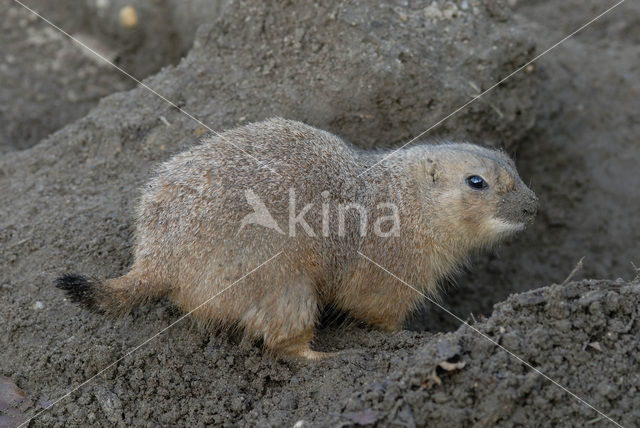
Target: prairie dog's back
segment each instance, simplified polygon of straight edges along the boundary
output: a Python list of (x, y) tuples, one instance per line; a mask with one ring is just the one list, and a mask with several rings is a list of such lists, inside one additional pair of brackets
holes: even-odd
[(357, 155), (353, 147), (334, 135), (302, 123), (278, 118), (274, 118), (263, 122), (251, 124), (224, 132), (221, 136), (211, 136), (203, 139), (202, 144), (176, 156), (163, 165), (163, 171), (171, 171), (174, 177), (184, 179), (190, 176), (189, 170), (195, 166), (203, 171), (228, 170), (230, 176), (220, 175), (210, 178), (218, 180), (219, 184), (234, 185), (244, 189), (263, 183), (281, 187), (290, 184), (301, 185), (321, 179), (328, 185), (343, 181), (345, 175), (358, 170)]

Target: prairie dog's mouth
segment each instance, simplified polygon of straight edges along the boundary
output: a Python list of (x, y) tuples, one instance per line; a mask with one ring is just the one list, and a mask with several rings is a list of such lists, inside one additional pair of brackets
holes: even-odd
[(515, 233), (521, 231), (526, 227), (524, 222), (515, 223), (496, 218), (491, 218), (488, 222), (489, 227), (495, 235), (510, 234)]

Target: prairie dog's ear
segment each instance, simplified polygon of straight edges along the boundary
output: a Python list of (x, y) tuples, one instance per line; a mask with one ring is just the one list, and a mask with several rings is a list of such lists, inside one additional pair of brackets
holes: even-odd
[(441, 168), (440, 164), (438, 160), (431, 157), (424, 157), (426, 158), (421, 158), (414, 162), (411, 167), (413, 173), (416, 179), (420, 183), (435, 184), (439, 180), (441, 172)]
[(429, 180), (433, 183), (437, 182), (439, 177), (440, 169), (439, 165), (437, 160), (428, 157), (422, 161), (422, 166), (424, 174), (425, 179)]

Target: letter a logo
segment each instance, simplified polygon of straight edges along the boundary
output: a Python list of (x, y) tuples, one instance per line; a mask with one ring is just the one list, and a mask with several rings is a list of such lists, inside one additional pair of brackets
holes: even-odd
[(245, 216), (242, 221), (238, 234), (246, 225), (253, 224), (260, 225), (267, 228), (275, 230), (281, 234), (285, 234), (278, 225), (261, 199), (250, 189), (245, 190), (245, 191), (245, 197), (248, 203), (253, 208), (254, 212)]

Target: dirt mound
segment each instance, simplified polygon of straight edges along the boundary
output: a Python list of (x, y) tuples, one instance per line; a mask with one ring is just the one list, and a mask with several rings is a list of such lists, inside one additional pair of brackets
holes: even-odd
[[(0, 4), (0, 49), (3, 59), (0, 69), (0, 80), (12, 83), (0, 85), (0, 153), (30, 147), (65, 125), (85, 115), (103, 96), (135, 87), (135, 82), (96, 56), (16, 2), (8, 1)], [(190, 48), (198, 25), (211, 20), (220, 15), (223, 2), (193, 1), (186, 6), (182, 2), (139, 1), (85, 1), (64, 0), (53, 2), (42, 0), (31, 0), (22, 2), (27, 6), (100, 55), (119, 66), (136, 78), (141, 79), (158, 71), (161, 67), (176, 63)]]
[[(541, 2), (465, 1), (378, 4), (353, 2), (320, 5), (314, 2), (266, 6), (257, 1), (221, 2), (205, 12), (170, 1), (145, 6), (136, 2), (89, 2), (77, 11), (81, 28), (133, 43), (122, 63), (136, 70), (140, 46), (149, 47), (148, 73), (179, 58), (201, 21), (192, 48), (183, 60), (146, 79), (145, 83), (216, 131), (279, 114), (331, 131), (363, 147), (399, 145), (428, 128), (534, 56), (601, 11), (600, 2), (572, 1), (562, 6), (581, 13), (564, 20)], [(55, 274), (71, 270), (104, 277), (122, 274), (131, 262), (131, 207), (154, 165), (194, 142), (208, 130), (142, 87), (96, 100), (105, 93), (119, 90), (123, 81), (55, 35), (32, 54), (3, 39), (17, 65), (3, 64), (0, 72), (24, 86), (0, 88), (4, 153), (0, 161), (0, 322), (2, 326), (0, 372), (27, 394), (32, 413), (92, 376), (180, 317), (166, 302), (140, 308), (130, 317), (116, 321), (90, 314), (70, 304), (50, 285)], [(113, 366), (33, 421), (33, 425), (232, 424), (291, 425), (300, 420), (316, 425), (452, 423), (459, 425), (521, 424), (534, 427), (544, 417), (558, 425), (583, 425), (599, 415), (465, 326), (449, 334), (423, 332), (458, 329), (458, 323), (428, 304), (409, 330), (392, 335), (362, 327), (325, 327), (316, 339), (318, 350), (354, 350), (317, 365), (270, 360), (256, 347), (223, 335), (213, 335), (187, 322), (180, 323)], [(495, 254), (475, 261), (476, 268), (443, 300), (465, 319), (479, 319), (513, 291), (523, 291), (563, 279), (578, 259), (586, 254), (584, 275), (632, 278), (640, 228), (635, 213), (640, 199), (635, 171), (640, 152), (633, 143), (639, 130), (630, 112), (638, 111), (637, 43), (640, 6), (626, 2), (624, 11), (595, 24), (591, 35), (577, 36), (506, 82), (429, 132), (429, 137), (467, 138), (517, 150), (520, 170), (541, 198), (542, 206), (536, 226)], [(586, 281), (513, 295), (475, 326), (620, 423), (631, 425), (637, 418), (638, 282)], [(25, 30), (37, 38), (49, 31), (12, 5), (2, 26), (13, 41)], [(157, 21), (124, 35), (114, 14), (130, 3), (136, 7), (142, 23), (157, 8)], [(61, 64), (88, 71), (85, 79), (68, 79), (51, 67), (56, 53), (72, 59)], [(91, 95), (85, 104), (64, 101), (68, 91)], [(27, 150), (18, 151), (82, 115), (89, 113)], [(27, 82), (47, 82), (38, 100)], [(41, 10), (60, 18), (64, 11), (53, 7)], [(91, 81), (102, 89), (91, 93)]]
[[(534, 426), (538, 424), (557, 426), (584, 426), (588, 424), (610, 425), (610, 421), (564, 390), (481, 336), (482, 333), (523, 359), (537, 369), (623, 426), (633, 426), (640, 416), (637, 406), (638, 335), (640, 330), (637, 317), (640, 300), (640, 282), (633, 283), (587, 280), (582, 282), (551, 286), (512, 296), (496, 306), (490, 319), (470, 327), (464, 326), (453, 333), (438, 336), (412, 351), (410, 356), (391, 369), (383, 381), (377, 380), (353, 394), (342, 408), (344, 412), (373, 412), (378, 423), (410, 426), (485, 426), (504, 425)], [(335, 423), (345, 419), (343, 415), (330, 420)]]

